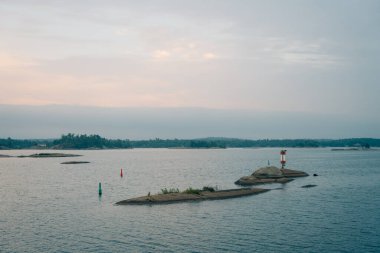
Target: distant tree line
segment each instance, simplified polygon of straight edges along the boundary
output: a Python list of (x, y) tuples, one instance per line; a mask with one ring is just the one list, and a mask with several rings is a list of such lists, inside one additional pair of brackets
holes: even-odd
[(53, 148), (64, 149), (89, 149), (122, 148), (131, 148), (130, 140), (122, 140), (118, 139), (114, 140), (101, 137), (98, 135), (88, 135), (84, 134), (80, 135), (77, 135), (70, 133), (66, 135), (62, 135), (60, 139), (53, 141), (52, 146)]
[(223, 138), (184, 139), (165, 139), (135, 140), (107, 139), (97, 135), (88, 135), (84, 134), (80, 135), (70, 133), (66, 135), (62, 135), (60, 139), (50, 140), (20, 140), (8, 138), (4, 139), (0, 139), (0, 149), (17, 149), (40, 148), (63, 149), (114, 149), (137, 148), (239, 148), (262, 147), (279, 147), (283, 148), (290, 147), (350, 147), (362, 148), (380, 147), (380, 139), (366, 138), (355, 138), (334, 140), (330, 139), (317, 140), (315, 139), (271, 139), (251, 140), (245, 139)]
[(9, 138), (5, 138), (7, 139), (0, 139), (0, 149), (25, 149), (33, 147), (37, 147), (41, 146), (45, 147), (46, 145), (46, 143), (50, 142), (47, 140), (20, 140)]

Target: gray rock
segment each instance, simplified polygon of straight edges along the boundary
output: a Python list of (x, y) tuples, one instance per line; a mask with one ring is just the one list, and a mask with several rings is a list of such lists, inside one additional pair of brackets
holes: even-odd
[(274, 166), (269, 166), (258, 169), (251, 175), (257, 178), (280, 178), (284, 177), (283, 173), (282, 173), (281, 169), (278, 168)]
[(269, 166), (261, 168), (260, 168), (254, 172), (251, 176), (245, 176), (236, 181), (235, 184), (246, 186), (251, 185), (263, 184), (268, 183), (286, 183), (292, 181), (294, 177), (299, 177), (308, 176), (308, 174), (304, 172), (295, 170), (285, 169), (281, 169), (274, 166)]
[(309, 184), (307, 185), (301, 186), (301, 188), (310, 188), (318, 186), (313, 184)]

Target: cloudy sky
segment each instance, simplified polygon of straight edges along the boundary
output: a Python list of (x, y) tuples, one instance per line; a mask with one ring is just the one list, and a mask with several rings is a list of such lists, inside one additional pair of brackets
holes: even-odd
[[(13, 112), (9, 106), (40, 106), (63, 105), (75, 112), (78, 107), (107, 108), (114, 111), (118, 108), (157, 108), (195, 108), (252, 114), (268, 113), (268, 115), (286, 114), (299, 115), (299, 121), (305, 115), (315, 115), (319, 120), (334, 119), (345, 119), (350, 121), (352, 132), (348, 131), (344, 136), (357, 136), (380, 137), (379, 108), (380, 80), (380, 1), (360, 0), (317, 0), (260, 1), (248, 0), (194, 0), (116, 1), (0, 0), (0, 101), (3, 117)], [(20, 132), (7, 131), (13, 126), (9, 121), (10, 127), (1, 129), (0, 137), (9, 134), (20, 137)], [(324, 137), (323, 131), (318, 136), (304, 131), (299, 137)], [(269, 131), (257, 137), (278, 136)], [(227, 130), (220, 135), (235, 135)], [(297, 137), (298, 129), (288, 136)], [(150, 136), (141, 132), (136, 137)], [(184, 132), (172, 137), (187, 136)], [(67, 127), (61, 131), (77, 130)], [(339, 134), (340, 128), (336, 126), (334, 131)], [(194, 115), (194, 111), (189, 109), (189, 114)], [(247, 133), (246, 137), (256, 137)]]

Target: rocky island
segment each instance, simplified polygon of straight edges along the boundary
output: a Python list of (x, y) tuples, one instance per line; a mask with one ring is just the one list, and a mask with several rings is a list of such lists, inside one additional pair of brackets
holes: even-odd
[(249, 176), (245, 176), (236, 181), (235, 184), (244, 186), (271, 183), (286, 183), (291, 181), (296, 177), (301, 177), (308, 176), (308, 174), (304, 172), (295, 170), (285, 169), (281, 169), (274, 166), (267, 166), (257, 170)]
[(60, 163), (62, 164), (80, 164), (91, 163), (88, 161), (67, 161), (65, 162)]
[(35, 158), (48, 158), (65, 157), (73, 157), (82, 156), (80, 155), (75, 154), (57, 153), (35, 153), (37, 154), (28, 155), (24, 156), (26, 155), (17, 156), (20, 158), (28, 158), (26, 157)]
[(193, 201), (213, 200), (222, 199), (233, 198), (252, 195), (261, 193), (269, 191), (268, 189), (250, 188), (243, 188), (239, 189), (234, 189), (214, 191), (215, 190), (196, 190), (180, 192), (176, 192), (164, 194), (160, 194), (150, 195), (124, 200), (116, 203), (116, 205), (139, 205), (162, 204), (176, 203), (180, 202)]

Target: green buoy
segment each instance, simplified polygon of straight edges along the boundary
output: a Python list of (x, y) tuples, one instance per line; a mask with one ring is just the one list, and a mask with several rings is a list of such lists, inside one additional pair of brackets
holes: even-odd
[(100, 197), (102, 195), (102, 191), (101, 184), (99, 181), (99, 187), (98, 192)]

